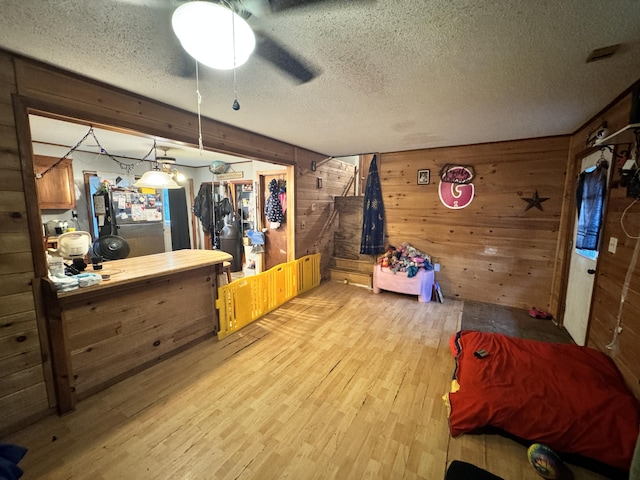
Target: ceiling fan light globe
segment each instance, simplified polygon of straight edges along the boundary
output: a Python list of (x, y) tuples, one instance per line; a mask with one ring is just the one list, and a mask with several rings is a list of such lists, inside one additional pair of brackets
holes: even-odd
[(187, 179), (187, 177), (183, 174), (180, 172), (176, 170), (174, 175), (176, 183), (182, 183), (186, 181)]
[(139, 188), (166, 189), (172, 189), (181, 188), (172, 178), (170, 175), (162, 171), (152, 170), (144, 173), (140, 179), (132, 185)]
[[(229, 9), (220, 5), (203, 1), (196, 1), (183, 4), (174, 11), (172, 18), (172, 27), (181, 44), (185, 51), (200, 63), (215, 69), (228, 70), (241, 65), (245, 63), (255, 48), (256, 41), (254, 33), (247, 22)], [(235, 33), (235, 47), (234, 44), (234, 31)]]

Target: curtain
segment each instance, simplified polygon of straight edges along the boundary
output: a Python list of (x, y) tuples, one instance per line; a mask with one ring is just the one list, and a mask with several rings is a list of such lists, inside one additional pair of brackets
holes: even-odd
[(363, 211), (363, 221), (360, 254), (378, 254), (385, 252), (384, 225), (384, 209), (380, 183), (376, 161), (376, 156), (374, 156), (371, 162), (365, 189)]
[(189, 235), (188, 212), (186, 198), (186, 192), (184, 188), (178, 189), (168, 189), (169, 206), (171, 225), (172, 250), (188, 249), (192, 247)]
[(576, 196), (576, 200), (578, 212), (578, 223), (576, 239), (576, 248), (587, 250), (597, 250), (599, 235), (601, 227), (606, 188), (607, 172), (605, 168), (599, 167), (589, 172), (585, 171), (580, 174)]

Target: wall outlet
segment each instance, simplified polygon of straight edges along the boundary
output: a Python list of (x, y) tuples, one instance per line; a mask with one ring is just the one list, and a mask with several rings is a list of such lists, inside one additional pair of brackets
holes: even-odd
[(433, 266), (434, 271), (436, 272), (440, 271), (440, 265), (439, 263), (435, 263)]
[(610, 237), (610, 239), (608, 247), (608, 251), (613, 254), (617, 253), (616, 252), (618, 239), (615, 237)]

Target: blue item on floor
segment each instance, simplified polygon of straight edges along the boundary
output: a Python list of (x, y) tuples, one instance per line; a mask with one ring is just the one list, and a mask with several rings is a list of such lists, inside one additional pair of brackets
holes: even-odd
[(0, 480), (17, 480), (23, 475), (23, 471), (17, 465), (27, 452), (26, 448), (20, 446), (9, 444), (0, 443)]

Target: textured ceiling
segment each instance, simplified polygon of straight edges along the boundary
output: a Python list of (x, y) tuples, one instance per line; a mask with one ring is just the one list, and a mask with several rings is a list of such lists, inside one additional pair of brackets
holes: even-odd
[[(411, 0), (381, 0), (365, 2), (348, 1), (311, 5), (249, 20), (252, 24), (313, 64), (322, 73), (301, 86), (255, 54), (237, 72), (237, 92), (241, 110), (233, 111), (233, 72), (200, 68), (200, 85), (203, 114), (208, 117), (322, 153), (337, 156), (379, 151), (385, 152), (572, 133), (640, 77), (640, 0), (543, 0), (533, 1)], [(0, 47), (7, 49), (190, 111), (196, 111), (195, 76), (183, 74), (192, 70), (170, 28), (170, 18), (175, 0), (0, 0)], [(592, 49), (622, 43), (620, 51), (610, 59), (588, 64), (584, 62)]]

